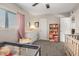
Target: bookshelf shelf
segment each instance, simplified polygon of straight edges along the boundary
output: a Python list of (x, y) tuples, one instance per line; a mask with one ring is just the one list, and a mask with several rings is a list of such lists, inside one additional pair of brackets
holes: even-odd
[(58, 42), (59, 36), (59, 24), (49, 24), (49, 37), (50, 41), (57, 42)]

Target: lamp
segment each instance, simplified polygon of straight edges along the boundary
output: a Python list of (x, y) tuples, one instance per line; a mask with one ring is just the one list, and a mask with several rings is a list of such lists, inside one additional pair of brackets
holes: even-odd
[(33, 24), (32, 26), (31, 24), (30, 29), (36, 29), (36, 28)]

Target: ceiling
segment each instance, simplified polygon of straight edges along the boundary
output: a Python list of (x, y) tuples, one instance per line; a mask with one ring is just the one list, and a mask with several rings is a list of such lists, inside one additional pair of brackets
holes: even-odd
[(45, 3), (40, 3), (34, 7), (32, 5), (35, 3), (18, 3), (17, 5), (25, 10), (26, 10), (33, 15), (37, 15), (50, 14), (55, 14), (64, 13), (72, 11), (72, 9), (76, 7), (78, 4), (76, 3), (50, 3), (49, 2), (50, 8), (47, 9), (45, 5)]

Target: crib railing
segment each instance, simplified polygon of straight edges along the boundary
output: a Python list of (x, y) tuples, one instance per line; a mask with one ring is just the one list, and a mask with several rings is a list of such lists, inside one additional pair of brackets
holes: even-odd
[[(31, 44), (20, 44), (20, 43), (12, 43), (12, 42), (2, 42), (0, 43), (0, 48), (3, 47), (6, 45), (7, 46), (8, 45), (12, 46), (12, 47), (15, 47), (15, 46), (19, 48), (18, 51), (19, 51), (19, 54), (17, 55), (22, 56), (23, 54), (26, 53), (26, 55), (23, 56), (41, 56), (41, 47), (37, 45), (31, 45)], [(31, 52), (33, 52), (33, 55), (30, 54)], [(29, 52), (28, 54), (30, 55), (27, 55), (27, 52)], [(33, 48), (34, 52), (32, 51)], [(23, 51), (25, 52), (22, 54)], [(23, 49), (23, 50), (22, 49)], [(30, 50), (31, 49), (31, 50)], [(22, 51), (21, 51), (22, 50)]]
[(65, 51), (67, 55), (75, 56), (79, 56), (79, 40), (77, 40), (78, 35), (66, 35), (65, 42)]

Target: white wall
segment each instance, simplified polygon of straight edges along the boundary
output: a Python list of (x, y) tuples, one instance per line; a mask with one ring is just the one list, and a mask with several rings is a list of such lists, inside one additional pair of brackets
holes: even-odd
[(47, 25), (48, 27), (47, 19), (46, 18), (42, 18), (40, 19), (39, 20), (39, 39), (43, 40), (47, 40), (48, 36), (48, 29)]
[(30, 13), (24, 10), (17, 5), (18, 4), (12, 3), (0, 3), (0, 8), (10, 11), (16, 13), (18, 12), (24, 14), (25, 16), (25, 27), (28, 28), (27, 21), (28, 23), (30, 19), (31, 20), (33, 17)]
[(3, 41), (10, 42), (18, 42), (17, 33), (17, 31), (16, 30), (12, 30), (8, 29), (10, 30), (6, 29), (4, 30), (0, 30), (0, 42), (5, 42)]
[[(26, 11), (25, 11), (21, 8), (15, 4), (7, 3), (0, 3), (0, 8), (3, 9), (16, 13), (18, 12), (24, 14), (25, 16), (25, 20), (29, 20), (30, 18), (29, 19), (30, 14)], [(7, 40), (6, 41), (17, 41), (18, 39), (17, 37), (16, 39), (17, 35), (17, 30), (9, 30), (11, 31), (7, 30), (6, 32), (6, 29), (2, 29), (1, 31), (0, 29), (0, 43), (3, 39), (3, 41)], [(28, 27), (26, 26), (25, 26), (26, 28)], [(16, 32), (15, 33), (15, 31), (16, 31)], [(10, 36), (10, 37), (9, 38), (9, 36)], [(10, 39), (11, 39), (12, 40), (10, 40)]]
[[(6, 41), (11, 42), (17, 42), (18, 41), (17, 34), (17, 30), (12, 30), (6, 29), (8, 30), (4, 29), (0, 29), (0, 42)], [(17, 13), (18, 10), (19, 12), (23, 13), (23, 10), (18, 7), (14, 4), (10, 4), (6, 3), (8, 4), (1, 3), (0, 6), (1, 9), (4, 9), (12, 12)]]
[(76, 33), (78, 33), (79, 35), (79, 6), (77, 6), (74, 10), (73, 8), (73, 13), (71, 13), (71, 17), (75, 17), (75, 22), (76, 26), (75, 24)]
[(58, 23), (59, 25), (59, 18), (53, 15), (49, 14), (48, 15), (44, 15), (32, 16), (33, 17), (29, 20), (33, 25), (34, 23), (34, 22), (38, 21), (39, 23), (39, 38), (45, 40), (50, 40), (48, 39), (49, 37), (49, 24), (51, 24)]
[(7, 3), (0, 3), (0, 8), (5, 9), (11, 11), (15, 13), (19, 12), (23, 14), (24, 14), (24, 10), (20, 8), (15, 4)]
[(24, 10), (14, 3), (13, 4), (11, 3), (0, 3), (0, 8), (10, 11), (16, 13), (18, 12), (24, 14), (25, 16), (25, 21), (26, 19), (25, 23), (25, 27), (28, 28), (27, 22), (33, 17), (31, 16), (33, 15), (29, 14), (30, 13)]

